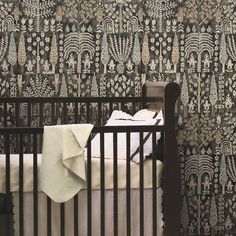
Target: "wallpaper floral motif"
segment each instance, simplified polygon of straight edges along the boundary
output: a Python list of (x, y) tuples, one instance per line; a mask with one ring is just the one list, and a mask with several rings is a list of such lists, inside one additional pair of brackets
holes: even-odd
[(142, 82), (150, 80), (176, 81), (181, 84), (182, 93), (178, 103), (178, 152), (181, 163), (183, 203), (182, 206), (182, 235), (236, 235), (236, 118), (235, 114), (236, 88), (236, 0), (88, 0), (1, 0), (0, 5), (0, 96), (140, 96)]

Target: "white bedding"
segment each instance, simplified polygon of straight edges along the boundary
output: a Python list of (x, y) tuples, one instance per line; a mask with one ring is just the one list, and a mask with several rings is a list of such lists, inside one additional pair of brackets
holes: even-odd
[[(114, 110), (111, 115), (111, 116), (107, 122), (106, 126), (149, 126), (159, 125), (163, 125), (163, 115), (161, 110), (154, 118), (146, 117), (143, 116), (148, 113), (150, 117), (150, 111), (145, 110), (144, 108), (145, 112), (141, 110), (133, 116), (124, 112), (119, 110)], [(133, 162), (140, 163), (140, 158), (139, 154), (137, 151), (140, 146), (140, 134), (136, 132), (130, 132), (130, 154)], [(118, 159), (123, 159), (126, 155), (126, 132), (118, 132), (117, 137), (117, 153)], [(104, 133), (104, 152), (106, 157), (114, 157), (113, 150), (113, 133)], [(92, 157), (100, 157), (100, 134), (97, 134), (92, 141)], [(143, 144), (143, 157), (144, 159), (152, 153), (152, 137), (151, 134)], [(160, 138), (162, 133), (158, 132), (156, 134), (156, 143)], [(148, 132), (144, 132), (143, 139), (148, 136)], [(153, 111), (151, 113), (153, 116)]]

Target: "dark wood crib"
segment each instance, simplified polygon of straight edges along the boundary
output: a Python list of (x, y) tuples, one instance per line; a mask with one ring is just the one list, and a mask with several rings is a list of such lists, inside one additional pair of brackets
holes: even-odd
[[(0, 235), (14, 235), (14, 210), (13, 192), (17, 192), (18, 222), (17, 235), (25, 236), (27, 229), (26, 215), (25, 210), (28, 203), (25, 196), (24, 181), (26, 181), (24, 173), (25, 169), (24, 162), (27, 154), (32, 155), (32, 206), (31, 225), (34, 236), (43, 236), (39, 233), (42, 226), (42, 220), (39, 216), (40, 205), (38, 183), (38, 167), (39, 163), (38, 156), (42, 152), (43, 126), (46, 125), (88, 123), (94, 124), (86, 149), (87, 163), (87, 184), (85, 193), (86, 203), (86, 234), (80, 233), (79, 208), (80, 199), (76, 194), (72, 201), (73, 212), (71, 212), (72, 230), (73, 234), (67, 235), (67, 223), (66, 203), (58, 203), (59, 217), (57, 235), (65, 236), (92, 235), (109, 235), (107, 231), (106, 210), (106, 162), (104, 150), (104, 137), (107, 133), (111, 133), (113, 137), (113, 147), (114, 155), (112, 161), (113, 172), (112, 177), (113, 186), (111, 190), (112, 196), (112, 235), (121, 235), (120, 221), (124, 221), (125, 235), (129, 236), (134, 235), (132, 225), (132, 212), (131, 205), (133, 200), (131, 172), (132, 168), (138, 168), (138, 188), (134, 189), (138, 192), (139, 214), (137, 227), (140, 236), (159, 236), (156, 224), (158, 219), (157, 206), (157, 162), (161, 160), (163, 167), (161, 186), (163, 192), (162, 204), (164, 236), (180, 236), (181, 189), (180, 180), (180, 164), (177, 154), (175, 119), (175, 103), (180, 93), (180, 87), (175, 83), (148, 82), (143, 86), (143, 97), (92, 97), (64, 98), (60, 97), (42, 98), (0, 98), (0, 115), (1, 119), (0, 138), (0, 149), (3, 166), (0, 170), (4, 170), (2, 175), (5, 179), (3, 187), (4, 191), (0, 195)], [(163, 110), (164, 120), (164, 125), (130, 126), (104, 126), (107, 120), (115, 109), (121, 110), (132, 114), (145, 107), (154, 110)], [(92, 169), (93, 161), (92, 152), (93, 146), (91, 141), (95, 134), (100, 134), (101, 139), (100, 146), (101, 155), (99, 160), (100, 170), (99, 176), (100, 183), (98, 191), (100, 196), (99, 205), (94, 205), (92, 193), (93, 189), (92, 179), (94, 174)], [(124, 190), (125, 202), (121, 205), (118, 195), (120, 194), (119, 183), (117, 148), (119, 133), (124, 133), (126, 137), (126, 159), (124, 163), (126, 181)], [(146, 234), (145, 203), (145, 188), (144, 170), (149, 171), (145, 165), (146, 161), (150, 161), (150, 169), (152, 186), (148, 188), (151, 192), (151, 215), (150, 220), (151, 234)], [(130, 159), (130, 137), (133, 132), (139, 133), (139, 153), (140, 163), (134, 164)], [(44, 223), (47, 236), (54, 235), (52, 219), (52, 200), (46, 196), (45, 218)], [(17, 174), (19, 183), (17, 190), (12, 190), (11, 174), (12, 170), (11, 161), (13, 157), (17, 156), (18, 170)], [(152, 154), (144, 160), (143, 150), (146, 134), (151, 135), (152, 143)], [(94, 233), (92, 216), (94, 208), (99, 208), (99, 233)], [(119, 212), (122, 206), (126, 209), (125, 219), (120, 219)], [(161, 132), (162, 136), (156, 143), (156, 132)]]

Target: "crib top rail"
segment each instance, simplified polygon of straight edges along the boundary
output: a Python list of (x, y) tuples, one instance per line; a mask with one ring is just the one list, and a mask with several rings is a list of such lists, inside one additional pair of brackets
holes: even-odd
[[(161, 132), (165, 131), (165, 127), (166, 126), (162, 125), (155, 126), (149, 125), (145, 126), (94, 126), (93, 130), (92, 128), (92, 133), (115, 133), (120, 132), (118, 133), (125, 132)], [(43, 134), (44, 127), (38, 127), (37, 128), (33, 127), (34, 128), (30, 127), (4, 127), (0, 129), (0, 135), (15, 134)]]

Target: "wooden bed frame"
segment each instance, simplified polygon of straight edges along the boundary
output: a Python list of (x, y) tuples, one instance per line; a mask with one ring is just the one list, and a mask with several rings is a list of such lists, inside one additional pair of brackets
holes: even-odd
[[(61, 104), (61, 120), (65, 125), (68, 121), (67, 111), (67, 105), (71, 103), (74, 104), (74, 117), (71, 123), (76, 123), (80, 122), (79, 109), (82, 109), (77, 104), (83, 104), (86, 109), (87, 113), (85, 118), (85, 122), (89, 122), (90, 116), (89, 110), (91, 109), (91, 104), (97, 103), (97, 119), (95, 131), (107, 132), (110, 130), (117, 132), (120, 130), (134, 131), (153, 131), (151, 132), (161, 131), (164, 135), (164, 169), (162, 189), (163, 189), (163, 206), (164, 234), (168, 236), (180, 236), (181, 199), (180, 168), (180, 162), (177, 156), (176, 129), (175, 126), (175, 103), (180, 94), (180, 88), (178, 84), (174, 83), (152, 82), (146, 82), (143, 88), (143, 97), (131, 97), (121, 98), (113, 97), (109, 98), (105, 97), (93, 97), (63, 98), (59, 97), (47, 98), (25, 98), (21, 97), (15, 98), (0, 98), (0, 107), (2, 109), (3, 125), (5, 126), (0, 128), (0, 135), (5, 137), (10, 134), (21, 134), (22, 132), (30, 134), (37, 132), (42, 134), (44, 122), (43, 117), (43, 107), (46, 103), (51, 105), (51, 124), (55, 124), (57, 119), (55, 116), (55, 104)], [(119, 102), (121, 109), (128, 107), (124, 104), (132, 104), (131, 110), (135, 111), (137, 108), (137, 104), (139, 104), (139, 109), (145, 107), (152, 109), (158, 109), (162, 107), (164, 114), (164, 125), (156, 127), (101, 127), (102, 123), (102, 110), (103, 104), (107, 104), (111, 110)], [(9, 189), (5, 195), (1, 195), (0, 202), (0, 235), (12, 235), (12, 211), (11, 194)], [(39, 128), (30, 128), (32, 120), (32, 104), (39, 104)], [(22, 103), (28, 107), (27, 112), (27, 127), (21, 129), (22, 123), (20, 115), (20, 109)], [(8, 127), (8, 107), (10, 103), (14, 109), (13, 115), (15, 114), (13, 127)], [(10, 145), (5, 138), (5, 147)], [(153, 199), (155, 196), (155, 189), (153, 192)], [(155, 228), (152, 234), (155, 235)]]

